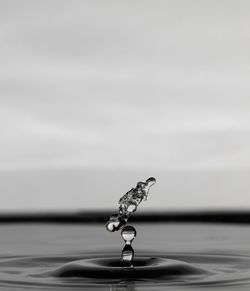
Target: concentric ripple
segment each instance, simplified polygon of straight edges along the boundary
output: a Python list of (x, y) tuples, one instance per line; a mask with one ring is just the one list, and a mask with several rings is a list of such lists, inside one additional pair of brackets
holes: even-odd
[(168, 253), (137, 252), (132, 269), (124, 269), (121, 264), (120, 259), (116, 252), (104, 252), (85, 256), (80, 255), (37, 257), (33, 256), (29, 257), (2, 257), (0, 261), (0, 286), (11, 287), (13, 288), (19, 286), (26, 287), (31, 286), (37, 289), (51, 289), (55, 290), (62, 289), (76, 289), (85, 287), (98, 289), (104, 286), (119, 286), (120, 283), (124, 284), (133, 282), (134, 286), (149, 286), (153, 284), (154, 287), (161, 286), (173, 286), (186, 287), (194, 286), (198, 287), (221, 286), (241, 286), (250, 287), (250, 257), (244, 256), (220, 255), (216, 254)]

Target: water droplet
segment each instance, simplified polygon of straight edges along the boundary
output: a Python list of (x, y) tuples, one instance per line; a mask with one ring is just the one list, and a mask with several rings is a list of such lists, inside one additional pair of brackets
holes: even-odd
[(135, 237), (136, 237), (136, 231), (134, 227), (130, 225), (125, 226), (122, 230), (121, 235), (125, 242), (125, 243), (130, 245)]
[(113, 215), (109, 218), (111, 219), (106, 223), (106, 229), (111, 232), (112, 232), (116, 231), (120, 229), (125, 225), (127, 221), (122, 217), (118, 215)]

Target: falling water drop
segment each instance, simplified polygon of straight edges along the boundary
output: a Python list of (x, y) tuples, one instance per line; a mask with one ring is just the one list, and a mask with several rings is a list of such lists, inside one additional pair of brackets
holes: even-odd
[(134, 227), (130, 225), (128, 225), (124, 227), (121, 233), (122, 238), (124, 239), (125, 243), (131, 245), (131, 244), (133, 240), (136, 236), (136, 231)]

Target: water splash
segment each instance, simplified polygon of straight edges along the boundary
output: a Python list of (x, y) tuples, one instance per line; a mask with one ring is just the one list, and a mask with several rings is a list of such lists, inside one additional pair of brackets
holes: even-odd
[(148, 179), (147, 178), (146, 182), (138, 182), (136, 187), (134, 188), (133, 188), (120, 198), (119, 203), (119, 207), (118, 214), (113, 214), (110, 218), (106, 225), (106, 229), (111, 232), (114, 232), (119, 230), (125, 226), (131, 214), (132, 213), (136, 211), (140, 203), (148, 199), (148, 195), (150, 187), (154, 185), (156, 183), (156, 179), (152, 177)]

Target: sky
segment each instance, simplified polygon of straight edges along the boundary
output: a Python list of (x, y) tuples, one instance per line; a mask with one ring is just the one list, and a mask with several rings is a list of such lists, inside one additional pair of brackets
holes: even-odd
[(119, 198), (139, 180), (145, 179), (156, 174), (159, 178), (155, 187), (155, 196), (145, 209), (176, 208), (250, 207), (249, 191), (250, 157), (250, 2), (241, 0), (215, 1), (182, 0), (152, 1), (88, 1), (42, 0), (1, 0), (0, 6), (0, 210), (64, 209), (113, 207)]

